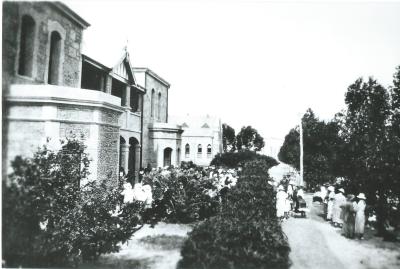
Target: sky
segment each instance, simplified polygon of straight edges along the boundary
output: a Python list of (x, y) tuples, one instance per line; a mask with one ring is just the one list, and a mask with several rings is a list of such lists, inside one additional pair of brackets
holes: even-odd
[(118, 57), (127, 44), (133, 67), (148, 67), (171, 84), (169, 92), (169, 113), (176, 115), (186, 114), (215, 116), (239, 131), (242, 126), (252, 125), (266, 140), (265, 152), (275, 156), (286, 134), (298, 123), (300, 115), (311, 107), (320, 119), (328, 120), (345, 107), (344, 98), (347, 87), (358, 78), (372, 76), (385, 86), (391, 85), (396, 66), (400, 65), (400, 1), (385, 1), (370, 2), (360, 1), (284, 2), (256, 0), (210, 1), (183, 0), (111, 1), (79, 1), (69, 0), (64, 2), (92, 25), (84, 33), (84, 53), (101, 62), (102, 58), (114, 55)]

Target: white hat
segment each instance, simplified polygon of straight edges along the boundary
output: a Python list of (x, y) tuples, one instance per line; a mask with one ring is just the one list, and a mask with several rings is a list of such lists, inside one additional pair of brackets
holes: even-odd
[(359, 193), (357, 197), (357, 198), (366, 200), (365, 194), (363, 193)]
[(283, 186), (281, 185), (278, 186), (278, 192), (280, 190), (284, 190)]
[(340, 188), (338, 191), (343, 193), (344, 195), (345, 192), (343, 188)]

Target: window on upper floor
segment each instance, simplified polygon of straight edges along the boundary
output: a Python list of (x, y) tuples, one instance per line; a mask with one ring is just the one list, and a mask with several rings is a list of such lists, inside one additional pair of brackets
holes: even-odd
[(50, 52), (49, 56), (48, 73), (48, 84), (52, 84), (55, 85), (59, 84), (60, 69), (61, 61), (61, 44), (62, 40), (61, 36), (57, 31), (53, 31), (51, 34), (50, 39)]
[(198, 146), (198, 151), (197, 152), (198, 158), (201, 158), (202, 152), (202, 146), (200, 143)]
[(186, 144), (185, 147), (185, 158), (189, 158), (190, 156), (190, 148), (189, 144)]
[(158, 105), (157, 116), (158, 120), (161, 120), (161, 93), (159, 93), (158, 96)]
[(211, 158), (212, 154), (212, 148), (210, 144), (208, 144), (207, 149), (207, 157), (210, 158)]
[(154, 89), (152, 89), (151, 96), (151, 117), (155, 116), (154, 115), (154, 103), (155, 93)]
[(22, 18), (21, 23), (20, 40), (19, 57), (18, 74), (30, 77), (32, 77), (33, 64), (34, 46), (35, 22), (32, 17), (25, 14)]

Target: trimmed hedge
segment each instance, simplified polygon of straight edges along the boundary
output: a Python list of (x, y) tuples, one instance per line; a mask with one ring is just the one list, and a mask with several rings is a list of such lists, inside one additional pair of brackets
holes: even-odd
[(222, 209), (218, 215), (205, 221), (197, 226), (190, 234), (181, 251), (183, 259), (178, 263), (178, 268), (261, 268), (290, 268), (289, 256), (290, 248), (286, 237), (281, 228), (280, 223), (276, 217), (276, 194), (272, 186), (267, 183), (269, 177), (267, 172), (270, 166), (264, 159), (247, 163), (244, 167), (242, 176), (235, 187), (228, 193)]
[(276, 165), (278, 165), (278, 163), (274, 158), (254, 152), (255, 151), (243, 150), (245, 151), (233, 152), (226, 152), (221, 154), (221, 153), (216, 155), (211, 162), (210, 165), (221, 166), (232, 168), (235, 168), (244, 165), (244, 163), (251, 161), (257, 160), (261, 160), (265, 161), (266, 165), (270, 167), (272, 167)]

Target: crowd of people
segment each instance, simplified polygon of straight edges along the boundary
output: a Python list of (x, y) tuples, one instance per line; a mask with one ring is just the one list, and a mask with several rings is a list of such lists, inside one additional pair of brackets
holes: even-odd
[(304, 199), (304, 189), (300, 186), (296, 186), (295, 181), (291, 180), (288, 185), (285, 191), (284, 185), (278, 185), (277, 190), (277, 200), (276, 204), (277, 216), (280, 220), (284, 220), (289, 218), (293, 213), (301, 213), (302, 216), (304, 216), (308, 210), (306, 206), (306, 203)]
[(339, 187), (336, 191), (334, 186), (330, 186), (327, 188), (323, 186), (320, 193), (321, 197), (323, 197), (325, 219), (331, 223), (335, 227), (342, 229), (342, 234), (348, 238), (363, 239), (366, 219), (365, 215), (366, 203), (366, 197), (364, 193), (360, 193), (356, 196), (353, 194), (347, 194), (345, 197), (345, 190)]
[(215, 166), (203, 167), (188, 167), (183, 165), (182, 167), (168, 167), (147, 169), (141, 169), (139, 172), (138, 179), (133, 181), (129, 176), (129, 172), (127, 176), (121, 166), (119, 177), (123, 182), (123, 190), (122, 194), (124, 197), (124, 203), (131, 202), (134, 200), (140, 201), (145, 203), (146, 207), (151, 207), (153, 199), (152, 189), (150, 179), (158, 173), (162, 175), (166, 175), (172, 172), (179, 173), (185, 171), (189, 172), (190, 176), (197, 179), (204, 178), (210, 179), (214, 187), (209, 189), (206, 194), (212, 197), (219, 196), (221, 200), (228, 191), (231, 188), (236, 185), (241, 168), (233, 169), (228, 169), (216, 168)]

